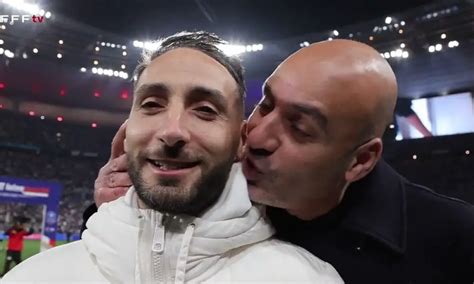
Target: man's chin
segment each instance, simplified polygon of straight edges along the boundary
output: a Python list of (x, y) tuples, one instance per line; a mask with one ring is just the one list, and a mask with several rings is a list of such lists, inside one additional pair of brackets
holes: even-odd
[(248, 183), (248, 189), (249, 197), (253, 202), (267, 206), (282, 208), (284, 208), (283, 204), (282, 203), (278, 201), (277, 197), (273, 194), (260, 185), (255, 183), (249, 182)]
[(192, 202), (192, 196), (196, 194), (192, 192), (193, 188), (186, 187), (179, 185), (161, 184), (157, 184), (150, 188), (136, 188), (137, 193), (142, 203), (146, 205), (146, 207), (162, 212), (177, 213), (185, 213), (186, 209)]
[(254, 202), (262, 204), (265, 204), (265, 197), (267, 194), (257, 185), (256, 184), (249, 181), (248, 184), (248, 190), (249, 198)]

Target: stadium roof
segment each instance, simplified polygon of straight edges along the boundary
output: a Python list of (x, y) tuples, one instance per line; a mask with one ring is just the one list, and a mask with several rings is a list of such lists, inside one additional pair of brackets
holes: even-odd
[[(43, 0), (37, 4), (46, 11), (51, 11), (52, 15), (44, 24), (30, 23), (0, 24), (0, 96), (20, 100), (32, 100), (70, 107), (80, 107), (123, 112), (128, 111), (132, 96), (130, 78), (142, 51), (140, 44), (146, 46), (146, 41), (185, 29), (194, 30), (204, 29), (218, 34), (233, 44), (242, 44), (241, 48), (252, 51), (242, 55), (247, 81), (250, 85), (249, 105), (259, 98), (261, 81), (289, 54), (310, 43), (335, 38), (350, 38), (367, 43), (376, 48), (394, 66), (400, 85), (400, 96), (418, 97), (428, 94), (447, 94), (458, 88), (472, 88), (474, 62), (472, 58), (474, 50), (474, 2), (470, 0), (449, 0), (433, 2), (416, 0), (388, 1), (324, 1), (296, 0), (254, 1), (190, 0), (160, 1), (88, 0), (78, 1), (73, 0), (51, 1)], [(20, 3), (15, 0), (0, 0), (0, 14), (23, 14), (17, 9), (7, 7), (4, 3)]]
[(120, 0), (62, 0), (48, 5), (49, 9), (80, 22), (117, 34), (129, 37), (146, 38), (153, 38), (168, 35), (181, 30), (190, 30), (201, 29), (214, 32), (225, 38), (239, 40), (246, 42), (258, 42), (282, 39), (295, 36), (353, 24), (404, 11), (434, 1), (420, 0), (371, 1), (351, 0), (314, 1), (308, 0), (240, 0), (229, 1), (217, 0), (188, 0), (156, 1), (140, 0), (136, 1)]

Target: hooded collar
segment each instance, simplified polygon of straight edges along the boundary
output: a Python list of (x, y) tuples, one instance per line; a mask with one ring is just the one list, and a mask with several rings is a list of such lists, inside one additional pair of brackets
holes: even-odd
[[(147, 257), (142, 257), (138, 251), (142, 252), (143, 242), (147, 242), (153, 237), (142, 235), (153, 222), (167, 217), (172, 222), (164, 226), (172, 225), (180, 227), (176, 223), (193, 224), (193, 231), (187, 251), (185, 264), (186, 268), (185, 281), (197, 281), (211, 276), (225, 261), (223, 255), (231, 250), (262, 241), (271, 237), (274, 232), (273, 228), (264, 218), (260, 209), (252, 205), (249, 199), (246, 183), (240, 164), (234, 164), (223, 192), (217, 202), (199, 217), (180, 215), (172, 216), (149, 209), (139, 209), (136, 205), (137, 196), (133, 187), (129, 190), (125, 196), (109, 203), (103, 204), (87, 223), (87, 229), (83, 235), (83, 240), (89, 252), (103, 274), (113, 283), (138, 283), (143, 269), (137, 266), (138, 260), (146, 261)], [(185, 232), (181, 235), (173, 235), (172, 240), (182, 239)], [(151, 249), (152, 245), (151, 241), (146, 246)]]

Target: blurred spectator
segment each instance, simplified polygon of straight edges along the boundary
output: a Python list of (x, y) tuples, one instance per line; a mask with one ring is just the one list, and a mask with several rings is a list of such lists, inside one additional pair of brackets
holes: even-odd
[(33, 229), (32, 231), (31, 227), (29, 231), (26, 230), (26, 223), (29, 222), (29, 219), (24, 217), (18, 217), (13, 226), (6, 231), (6, 235), (9, 237), (6, 255), (4, 266), (4, 275), (10, 270), (12, 262), (15, 262), (15, 265), (18, 265), (22, 260), (21, 255), (23, 248), (23, 241), (24, 237), (33, 233)]

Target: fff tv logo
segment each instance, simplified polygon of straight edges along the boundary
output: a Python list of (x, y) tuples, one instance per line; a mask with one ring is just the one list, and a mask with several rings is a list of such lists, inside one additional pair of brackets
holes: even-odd
[(0, 15), (0, 23), (6, 23), (12, 25), (18, 22), (21, 23), (26, 23), (30, 22), (35, 23), (43, 23), (45, 20), (45, 16), (27, 15)]

